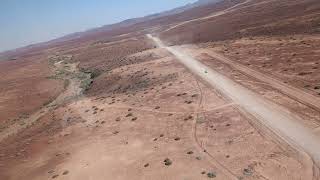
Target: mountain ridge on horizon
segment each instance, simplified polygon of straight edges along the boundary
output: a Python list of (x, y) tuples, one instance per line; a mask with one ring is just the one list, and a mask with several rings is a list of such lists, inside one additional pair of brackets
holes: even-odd
[(161, 12), (148, 15), (141, 17), (126, 19), (122, 21), (116, 23), (108, 24), (98, 27), (89, 28), (88, 30), (71, 33), (68, 34), (60, 37), (45, 41), (31, 44), (0, 52), (0, 58), (11, 58), (12, 54), (15, 54), (20, 52), (21, 51), (27, 51), (31, 49), (52, 44), (59, 43), (80, 38), (84, 35), (97, 33), (107, 31), (112, 29), (113, 28), (121, 28), (131, 26), (138, 23), (144, 22), (158, 18), (164, 17), (181, 13), (187, 10), (197, 7), (219, 2), (224, 0), (199, 0), (193, 3), (189, 3), (183, 6), (178, 7), (173, 9)]

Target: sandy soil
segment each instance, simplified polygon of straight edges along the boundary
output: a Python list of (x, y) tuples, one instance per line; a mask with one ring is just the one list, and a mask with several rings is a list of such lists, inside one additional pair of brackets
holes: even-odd
[(19, 123), (43, 106), (49, 103), (59, 95), (64, 90), (63, 81), (48, 78), (53, 74), (49, 67), (46, 55), (38, 55), (36, 56), (27, 57), (12, 61), (4, 61), (0, 62), (0, 126), (0, 131), (1, 131), (10, 125)]
[[(206, 179), (211, 179), (207, 176), (216, 176), (215, 179), (312, 179), (316, 171), (312, 171), (312, 160), (253, 126), (252, 119), (238, 110), (236, 105), (224, 97), (210, 86), (198, 79), (170, 55), (159, 48), (130, 55), (136, 57), (137, 62), (129, 65), (124, 65), (102, 74), (96, 79), (85, 96), (74, 100), (49, 112), (40, 119), (39, 123), (21, 131), (18, 136), (10, 138), (0, 144), (0, 177), (6, 179), (75, 179)], [(156, 57), (146, 61), (141, 60), (150, 58), (149, 53)], [(164, 161), (167, 157), (167, 162), (167, 166)]]
[[(122, 28), (116, 25), (111, 30), (107, 28), (78, 34), (80, 38), (62, 39), (5, 53), (6, 57), (17, 57), (0, 63), (0, 180), (41, 180), (45, 179), (80, 180), (119, 179), (147, 180), (239, 179), (251, 179), (312, 180), (319, 179), (319, 138), (320, 134), (319, 87), (319, 36), (319, 2), (315, 0), (296, 1), (234, 0), (196, 8), (174, 15), (150, 20)], [(155, 33), (169, 44), (193, 43), (175, 47), (159, 48), (144, 35), (151, 32)]]
[[(181, 49), (163, 46), (157, 38), (148, 35), (148, 37), (156, 42), (161, 47), (166, 49), (178, 58), (180, 62), (190, 69), (194, 73), (199, 76), (234, 102), (241, 108), (255, 117), (259, 120), (261, 124), (271, 129), (276, 134), (295, 148), (302, 150), (309, 154), (318, 166), (320, 162), (320, 154), (318, 154), (318, 150), (320, 147), (320, 143), (318, 142), (318, 138), (311, 130), (307, 128), (301, 123), (301, 118), (288, 112), (286, 109), (271, 102), (263, 98), (226, 77), (217, 72), (202, 64), (191, 56), (182, 51)], [(309, 100), (306, 97), (305, 100)]]
[[(284, 36), (289, 35), (304, 34), (308, 35), (313, 34), (319, 34), (319, 13), (320, 3), (315, 0), (296, 1), (286, 0), (281, 1), (273, 0), (255, 0), (245, 1), (243, 0), (227, 8), (212, 12), (211, 14), (188, 21), (184, 21), (170, 26), (164, 31), (157, 32), (160, 38), (167, 43), (176, 45), (190, 43), (195, 43), (233, 39), (245, 37), (266, 36)], [(225, 3), (231, 1), (223, 1)]]
[[(62, 93), (50, 102), (40, 108), (29, 116), (22, 119), (17, 123), (10, 125), (1, 132), (0, 137), (0, 142), (5, 139), (20, 132), (23, 129), (27, 128), (31, 126), (43, 116), (67, 101), (77, 97), (81, 96), (83, 89), (81, 86), (82, 81), (85, 81), (86, 79), (90, 79), (90, 75), (83, 74), (83, 79), (78, 78), (81, 74), (78, 69), (76, 64), (70, 64), (63, 61), (53, 62), (53, 67), (51, 68), (55, 71), (56, 75), (54, 77), (58, 78), (67, 82), (69, 84)], [(62, 77), (57, 77), (60, 72), (66, 74)]]

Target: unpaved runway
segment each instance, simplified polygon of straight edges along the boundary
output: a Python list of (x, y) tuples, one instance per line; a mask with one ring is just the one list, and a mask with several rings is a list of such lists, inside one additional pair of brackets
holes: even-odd
[(148, 37), (154, 41), (159, 47), (164, 48), (173, 54), (177, 59), (194, 73), (199, 76), (227, 97), (234, 101), (237, 104), (244, 110), (252, 115), (263, 124), (266, 126), (285, 141), (299, 150), (303, 150), (311, 156), (318, 166), (320, 165), (320, 138), (313, 133), (312, 130), (305, 127), (301, 124), (302, 120), (297, 116), (290, 113), (287, 109), (269, 101), (249, 90), (237, 83), (213, 70), (199, 62), (176, 47), (166, 47), (158, 38), (148, 35)]
[(317, 97), (302, 90), (288, 85), (276, 79), (259, 72), (240, 64), (229, 59), (213, 51), (207, 50), (201, 50), (200, 53), (205, 53), (214, 58), (225, 63), (242, 72), (248, 75), (258, 79), (269, 84), (280, 91), (284, 94), (288, 95), (289, 97), (298, 101), (316, 110), (320, 110), (320, 98)]

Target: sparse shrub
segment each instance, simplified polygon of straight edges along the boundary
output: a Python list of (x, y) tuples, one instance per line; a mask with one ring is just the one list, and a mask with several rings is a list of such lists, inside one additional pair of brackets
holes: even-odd
[(194, 98), (198, 96), (198, 94), (193, 94), (194, 95), (190, 96)]
[(52, 178), (53, 179), (57, 178), (59, 175), (53, 175)]
[(96, 69), (94, 69), (91, 73), (91, 77), (92, 79), (96, 78), (102, 74), (102, 72), (100, 70)]
[(92, 79), (87, 79), (82, 81), (81, 80), (80, 88), (84, 90), (82, 91), (87, 91), (90, 87), (93, 82)]
[(298, 73), (299, 76), (303, 76), (313, 73), (311, 72), (302, 72)]
[(167, 167), (168, 166), (172, 165), (172, 161), (168, 158), (167, 157), (164, 161), (164, 163)]
[(126, 117), (130, 117), (134, 115), (132, 113), (128, 113), (126, 116)]
[(192, 153), (193, 155), (193, 151), (188, 151), (187, 154), (191, 155)]
[(192, 119), (194, 117), (190, 115), (188, 117), (184, 118), (184, 121), (187, 121)]
[(243, 174), (247, 176), (251, 176), (253, 173), (253, 169), (251, 168), (244, 168), (243, 170)]
[(68, 85), (69, 87), (70, 81), (69, 80), (64, 80), (64, 89), (67, 89)]
[(135, 117), (130, 120), (135, 121), (137, 120), (137, 117)]
[(207, 174), (208, 178), (215, 178), (216, 176), (217, 175), (213, 172), (208, 172)]

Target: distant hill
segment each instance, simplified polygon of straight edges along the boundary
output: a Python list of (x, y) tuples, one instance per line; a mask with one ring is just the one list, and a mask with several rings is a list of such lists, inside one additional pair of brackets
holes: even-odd
[(215, 3), (222, 1), (223, 0), (200, 0), (196, 2), (188, 4), (187, 5), (170, 10), (159, 13), (154, 14), (143, 17), (136, 18), (125, 20), (121, 22), (100, 27), (91, 29), (83, 32), (78, 32), (67, 35), (47, 42), (32, 44), (24, 47), (11, 50), (0, 53), (0, 59), (9, 59), (14, 57), (18, 54), (22, 54), (31, 51), (36, 51), (45, 47), (52, 46), (65, 42), (72, 41), (83, 38), (88, 37), (87, 39), (94, 37), (92, 36), (97, 36), (106, 32), (112, 31), (118, 29), (134, 26), (136, 24), (143, 23), (157, 19), (169, 16), (173, 16), (196, 7), (203, 6), (210, 4)]
[(122, 28), (131, 26), (140, 23), (153, 20), (155, 19), (173, 15), (178, 14), (196, 7), (202, 6), (215, 3), (222, 1), (223, 0), (200, 0), (196, 2), (188, 4), (184, 6), (180, 7), (170, 10), (159, 13), (154, 14), (143, 17), (136, 18), (125, 20), (121, 22), (115, 24), (107, 25), (100, 27), (91, 29), (87, 31), (74, 33), (63, 37), (56, 40), (57, 41), (61, 40), (63, 41), (81, 37), (83, 35), (87, 34), (91, 34), (108, 31), (117, 28)]
[[(121, 22), (92, 29), (87, 31), (74, 33), (51, 41), (31, 45), (2, 53), (0, 53), (0, 59), (13, 59), (22, 54), (26, 56), (31, 53), (41, 53), (41, 51), (50, 48), (61, 48), (72, 45), (76, 46), (80, 43), (115, 40), (116, 38), (121, 39), (122, 35), (133, 36), (137, 36), (142, 35), (151, 31), (155, 31), (160, 35), (162, 39), (173, 44), (191, 43), (223, 40), (247, 36), (276, 35), (298, 34), (305, 33), (320, 33), (320, 18), (319, 14), (320, 10), (320, 0), (305, 0), (301, 1), (295, 0), (279, 0), (275, 1), (263, 0), (200, 0), (184, 6), (160, 13), (138, 18), (129, 19)], [(180, 23), (183, 24), (167, 30), (171, 27)], [(217, 11), (219, 15), (213, 15)], [(208, 18), (200, 20), (204, 17)]]

